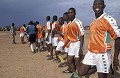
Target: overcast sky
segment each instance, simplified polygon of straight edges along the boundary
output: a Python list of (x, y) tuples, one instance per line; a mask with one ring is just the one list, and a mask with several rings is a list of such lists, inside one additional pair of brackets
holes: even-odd
[[(37, 21), (39, 21), (41, 25), (45, 25), (46, 21), (45, 19), (47, 15), (50, 15), (52, 19), (53, 14), (54, 15), (58, 15), (56, 16), (60, 17), (62, 16), (64, 12), (68, 11), (69, 8), (74, 7), (76, 9), (76, 13), (77, 13), (76, 17), (81, 20), (84, 24), (85, 26), (90, 24), (90, 23), (94, 17), (94, 13), (92, 9), (92, 5), (94, 0), (0, 0), (0, 27), (2, 26), (11, 25), (12, 21), (13, 22), (17, 25), (15, 26), (19, 26), (23, 24), (27, 24), (30, 20)], [(105, 0), (106, 5), (105, 12), (110, 15), (114, 17), (117, 21), (119, 26), (120, 26), (120, 0)]]

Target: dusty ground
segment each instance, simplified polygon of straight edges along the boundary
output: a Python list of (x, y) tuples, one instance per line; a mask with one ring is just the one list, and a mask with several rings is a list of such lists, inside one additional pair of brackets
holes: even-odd
[[(0, 31), (0, 78), (70, 78), (71, 74), (65, 74), (61, 72), (67, 68), (68, 67), (58, 68), (58, 63), (55, 63), (51, 61), (45, 60), (47, 59), (46, 55), (48, 54), (47, 51), (41, 52), (39, 52), (35, 54), (31, 53), (30, 48), (26, 42), (26, 44), (22, 44), (21, 45), (19, 36), (17, 33), (16, 40), (17, 44), (11, 44), (11, 37), (9, 33), (10, 32)], [(109, 75), (109, 78), (120, 78), (120, 69), (119, 71), (114, 74), (116, 75)], [(89, 43), (88, 42), (88, 37), (89, 39), (88, 34), (89, 36), (88, 30), (85, 36), (85, 44)], [(97, 78), (97, 74), (93, 74), (90, 78)], [(88, 50), (85, 50), (85, 54), (86, 52)], [(27, 41), (26, 39), (25, 37), (25, 41)]]

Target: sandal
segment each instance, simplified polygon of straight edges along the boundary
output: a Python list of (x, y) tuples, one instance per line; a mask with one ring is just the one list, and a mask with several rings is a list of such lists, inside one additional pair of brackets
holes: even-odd
[(64, 63), (61, 63), (57, 66), (59, 67), (63, 67), (67, 66), (65, 61)]
[(63, 71), (63, 73), (72, 73), (72, 71), (71, 71), (67, 69), (68, 70)]

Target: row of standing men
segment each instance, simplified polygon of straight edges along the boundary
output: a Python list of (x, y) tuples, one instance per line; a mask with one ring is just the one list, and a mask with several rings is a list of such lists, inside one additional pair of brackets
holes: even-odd
[[(93, 10), (95, 13), (95, 15), (96, 19), (92, 21), (92, 22), (90, 25), (90, 37), (88, 45), (88, 51), (85, 56), (84, 59), (82, 59), (83, 55), (84, 45), (84, 38), (85, 32), (84, 27), (82, 22), (75, 17), (76, 13), (76, 11), (74, 8), (70, 8), (68, 11), (63, 14), (63, 17), (60, 17), (58, 22), (57, 20), (57, 16), (53, 16), (53, 20), (51, 24), (50, 20), (50, 16), (47, 16), (46, 18), (47, 22), (45, 27), (46, 33), (46, 41), (48, 49), (49, 55), (48, 61), (53, 59), (54, 62), (60, 62), (62, 63), (58, 66), (61, 67), (65, 65), (65, 60), (62, 58), (61, 53), (62, 52), (66, 52), (67, 54), (67, 61), (68, 69), (63, 72), (67, 73), (71, 72), (73, 73), (71, 77), (72, 78), (81, 78), (81, 76), (85, 76), (85, 78), (89, 78), (89, 76), (93, 73), (97, 71), (98, 75), (98, 78), (107, 78), (107, 75), (110, 71), (111, 70), (113, 71), (112, 67), (111, 48), (110, 37), (114, 39), (115, 39), (115, 50), (113, 64), (114, 69), (116, 69), (118, 65), (119, 67), (119, 62), (118, 57), (120, 49), (119, 44), (120, 46), (120, 32), (118, 29), (118, 27), (115, 19), (109, 15), (103, 12), (104, 8), (105, 8), (105, 4), (103, 0), (95, 0), (93, 4)], [(39, 38), (38, 35), (38, 33), (41, 33), (43, 37), (43, 35), (44, 35), (41, 29), (40, 32), (37, 27), (43, 27), (38, 24), (40, 23), (33, 23), (31, 20), (28, 25), (27, 32), (29, 35), (28, 42), (29, 40), (32, 52), (36, 52), (35, 41), (36, 43), (36, 37)], [(55, 49), (55, 58), (53, 58), (53, 49)], [(40, 39), (37, 39), (38, 42), (41, 42), (42, 40), (40, 36)], [(102, 5), (100, 6), (100, 7), (98, 5)], [(100, 8), (102, 6), (104, 7)]]

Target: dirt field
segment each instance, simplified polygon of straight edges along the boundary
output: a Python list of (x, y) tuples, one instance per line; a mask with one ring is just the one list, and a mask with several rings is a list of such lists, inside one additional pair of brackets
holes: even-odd
[[(17, 44), (11, 44), (11, 37), (9, 32), (1, 31), (0, 32), (0, 78), (70, 78), (71, 74), (65, 74), (61, 72), (68, 68), (67, 67), (59, 68), (58, 67), (58, 63), (54, 63), (51, 59), (51, 61), (45, 60), (47, 59), (46, 55), (48, 54), (47, 51), (41, 52), (40, 52), (33, 54), (30, 49), (30, 48), (26, 42), (26, 44), (22, 44), (20, 43), (20, 39), (19, 34), (17, 34), (16, 39)], [(109, 77), (107, 78), (120, 78), (120, 70), (116, 72), (115, 75), (109, 75)], [(87, 30), (86, 32), (85, 38), (85, 42), (86, 46), (88, 42), (88, 36), (89, 34)], [(93, 74), (90, 78), (97, 78), (97, 74), (95, 74), (97, 73)], [(27, 42), (27, 40), (25, 37), (25, 41)], [(86, 48), (85, 52), (85, 54), (87, 50)]]

